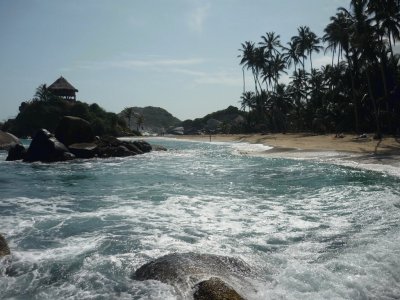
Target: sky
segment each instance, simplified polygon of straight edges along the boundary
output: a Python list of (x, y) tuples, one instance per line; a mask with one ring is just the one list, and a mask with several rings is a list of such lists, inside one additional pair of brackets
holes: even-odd
[[(0, 0), (0, 121), (17, 116), (20, 103), (31, 99), (39, 85), (45, 83), (49, 85), (62, 75), (78, 90), (77, 99), (89, 103), (96, 103), (108, 111), (119, 113), (124, 107), (139, 106), (155, 106), (162, 107), (181, 120), (197, 118), (232, 105), (239, 107), (239, 102), (243, 87), (239, 53), (240, 44), (246, 41), (259, 42), (261, 36), (273, 31), (280, 35), (282, 43), (286, 44), (296, 33), (299, 26), (307, 25), (319, 36), (323, 36), (323, 30), (340, 5), (348, 8), (349, 0), (122, 0)], [(329, 54), (313, 55), (314, 67), (330, 62)]]

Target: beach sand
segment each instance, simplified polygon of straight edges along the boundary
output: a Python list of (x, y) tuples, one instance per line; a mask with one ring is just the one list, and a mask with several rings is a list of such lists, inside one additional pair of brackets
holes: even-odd
[[(269, 134), (265, 135), (257, 134), (244, 134), (230, 135), (220, 134), (211, 136), (211, 142), (239, 142), (255, 144), (260, 144), (272, 147), (272, 149), (257, 153), (251, 153), (257, 155), (264, 155), (274, 157), (328, 160), (334, 158), (338, 158), (343, 161), (350, 161), (359, 164), (374, 164), (389, 165), (400, 168), (400, 139), (392, 137), (386, 137), (379, 141), (373, 139), (373, 134), (368, 134), (366, 138), (360, 138), (359, 136), (351, 134), (345, 134), (341, 139), (332, 134), (328, 135), (318, 135), (306, 133), (289, 133), (287, 134)], [(206, 142), (210, 141), (210, 135), (194, 135), (188, 136), (174, 136), (175, 138)]]

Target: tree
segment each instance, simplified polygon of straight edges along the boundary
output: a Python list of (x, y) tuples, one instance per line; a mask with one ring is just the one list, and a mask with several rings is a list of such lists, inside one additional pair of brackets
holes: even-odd
[[(254, 42), (246, 41), (245, 42), (241, 44), (243, 48), (238, 50), (242, 52), (242, 54), (238, 56), (241, 57), (240, 65), (241, 65), (248, 70), (250, 69), (252, 72), (255, 84), (255, 89), (257, 94), (256, 68), (255, 57), (255, 47)], [(243, 82), (244, 87), (245, 86), (245, 82)], [(243, 75), (243, 79), (244, 81), (244, 77)]]
[(143, 130), (143, 125), (145, 120), (143, 114), (137, 114), (139, 113), (135, 114), (137, 127), (137, 131), (141, 131), (140, 130), (141, 127)]
[(389, 47), (391, 55), (392, 61), (394, 56), (393, 51), (393, 45), (395, 45), (396, 39), (400, 39), (400, 6), (399, 1), (395, 0), (370, 0), (367, 5), (367, 10), (370, 15), (373, 15), (372, 19), (375, 23), (376, 28), (376, 32), (381, 36), (381, 42), (385, 36), (389, 43)]
[(286, 60), (283, 54), (278, 54), (274, 56), (272, 61), (271, 62), (271, 67), (274, 80), (275, 84), (274, 87), (274, 91), (276, 91), (278, 85), (278, 81), (281, 73), (283, 73), (287, 74), (287, 72), (285, 70), (287, 66), (286, 61)]
[(43, 84), (39, 85), (35, 92), (33, 100), (38, 101), (49, 101), (54, 98), (54, 97), (48, 89), (46, 84)]
[(132, 129), (131, 127), (131, 123), (132, 117), (133, 117), (135, 113), (133, 108), (131, 107), (127, 107), (123, 109), (122, 114), (124, 117), (128, 119), (128, 126), (131, 130)]
[(298, 35), (291, 38), (292, 43), (296, 46), (297, 51), (300, 55), (302, 59), (303, 72), (304, 70), (305, 72), (305, 59), (307, 58), (307, 54), (306, 56), (308, 46), (307, 43), (308, 43), (308, 39), (309, 27), (307, 26), (300, 26), (298, 29)]
[(312, 53), (314, 52), (319, 53), (323, 48), (324, 47), (320, 46), (321, 39), (313, 32), (309, 30), (308, 34), (307, 47), (307, 51), (310, 58), (311, 72), (313, 68), (312, 61)]
[(267, 32), (265, 36), (260, 36), (263, 41), (259, 43), (264, 52), (266, 57), (276, 56), (274, 55), (280, 54), (280, 52), (278, 49), (282, 48), (280, 41), (280, 35), (276, 35), (275, 32)]
[(286, 61), (287, 65), (287, 66), (289, 69), (292, 65), (293, 63), (296, 72), (297, 70), (297, 66), (298, 64), (302, 64), (302, 59), (304, 55), (301, 52), (300, 54), (299, 48), (295, 42), (289, 42), (287, 43), (288, 47), (283, 47), (283, 48), (286, 52), (284, 53), (284, 57)]
[(246, 111), (246, 107), (247, 109), (248, 107), (249, 111), (255, 108), (255, 96), (254, 92), (252, 92), (248, 91), (243, 93), (240, 98), (241, 98), (240, 105), (241, 103), (241, 109), (244, 111)]

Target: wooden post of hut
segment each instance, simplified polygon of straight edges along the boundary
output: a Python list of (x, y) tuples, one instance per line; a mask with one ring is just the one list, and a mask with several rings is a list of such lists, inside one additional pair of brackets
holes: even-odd
[(78, 92), (78, 90), (69, 83), (66, 79), (61, 76), (61, 77), (57, 79), (54, 83), (49, 86), (48, 89), (52, 94), (61, 98), (65, 100), (72, 101), (76, 101), (76, 92)]

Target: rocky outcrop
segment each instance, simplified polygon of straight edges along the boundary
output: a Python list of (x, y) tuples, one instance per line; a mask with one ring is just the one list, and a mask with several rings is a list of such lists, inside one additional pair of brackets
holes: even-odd
[(69, 146), (68, 147), (69, 151), (74, 154), (76, 158), (92, 158), (96, 156), (97, 154), (97, 148), (98, 146), (94, 143), (76, 143)]
[(147, 153), (151, 151), (152, 151), (152, 146), (150, 144), (143, 140), (136, 140), (138, 141), (129, 142), (132, 144), (142, 151), (143, 153)]
[(203, 281), (199, 283), (195, 286), (195, 291), (193, 296), (194, 300), (244, 300), (244, 298), (237, 293), (232, 287), (217, 277), (213, 277), (208, 280)]
[(0, 130), (0, 150), (7, 150), (12, 146), (16, 144), (20, 144), (20, 140), (16, 137), (10, 133), (6, 132)]
[(67, 146), (78, 143), (90, 143), (94, 141), (95, 137), (89, 122), (81, 118), (77, 117), (68, 116), (64, 116), (59, 123), (55, 131), (55, 137), (62, 143)]
[(25, 162), (33, 162), (38, 161), (45, 162), (49, 162), (66, 161), (75, 158), (75, 157), (68, 149), (64, 144), (59, 141), (49, 132), (45, 129), (40, 129), (36, 134), (31, 143), (27, 151), (26, 155), (24, 159)]
[(23, 145), (19, 144), (14, 144), (9, 148), (8, 153), (8, 155), (6, 159), (6, 161), (10, 161), (21, 160), (25, 158), (26, 156), (27, 151), (25, 147)]
[(0, 234), (0, 258), (4, 256), (12, 254), (11, 253), (9, 247), (4, 237)]
[(128, 141), (122, 141), (112, 136), (94, 137), (89, 123), (81, 118), (66, 116), (60, 121), (57, 127), (55, 137), (45, 129), (41, 129), (37, 132), (26, 152), (22, 145), (13, 144), (10, 148), (9, 154), (6, 160), (18, 160), (22, 159), (26, 162), (36, 162), (34, 161), (49, 162), (65, 161), (75, 158), (82, 158), (84, 159), (97, 157), (102, 158), (132, 156), (145, 153), (152, 151), (152, 146), (144, 140)]
[[(157, 280), (167, 284), (173, 285), (179, 294), (182, 291), (196, 289), (195, 293), (199, 299), (206, 299), (204, 295), (215, 295), (216, 298), (206, 298), (209, 299), (232, 299), (222, 297), (226, 296), (239, 294), (231, 288), (229, 284), (219, 279), (213, 279), (207, 280), (203, 283), (204, 279), (212, 277), (224, 278), (239, 277), (250, 274), (250, 267), (245, 263), (239, 259), (229, 257), (206, 254), (184, 253), (182, 254), (171, 254), (161, 257), (142, 266), (133, 274), (132, 278), (136, 280)], [(231, 298), (234, 299), (242, 299), (239, 295), (239, 298)]]
[[(97, 157), (102, 158), (132, 156), (145, 153), (152, 151), (152, 146), (144, 140), (130, 142), (126, 141), (122, 141), (114, 137), (108, 136), (98, 138), (94, 143), (78, 143), (72, 144), (67, 147), (46, 130), (41, 128), (36, 134), (27, 151), (22, 145), (14, 144), (9, 150), (7, 161), (21, 160), (22, 159), (26, 162), (33, 162), (37, 161), (46, 162), (54, 162), (70, 160), (76, 158), (80, 158), (85, 159)], [(162, 150), (166, 150), (164, 147)]]
[(136, 155), (146, 153), (152, 151), (152, 146), (147, 142), (142, 140), (132, 141), (122, 141), (114, 137), (108, 136), (99, 138), (95, 143), (97, 146), (96, 152), (98, 157), (120, 157)]

